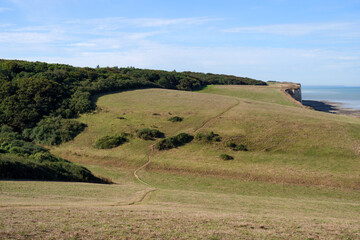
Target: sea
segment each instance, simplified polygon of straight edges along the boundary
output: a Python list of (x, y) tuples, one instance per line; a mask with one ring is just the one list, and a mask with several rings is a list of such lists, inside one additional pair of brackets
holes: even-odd
[(310, 86), (302, 85), (301, 89), (302, 91), (302, 99), (305, 100), (326, 101), (330, 102), (339, 103), (345, 108), (350, 108), (360, 110), (360, 87), (355, 87), (333, 86)]

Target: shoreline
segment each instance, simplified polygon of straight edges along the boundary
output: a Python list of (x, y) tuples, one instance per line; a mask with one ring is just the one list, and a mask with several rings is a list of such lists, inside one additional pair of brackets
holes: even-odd
[(348, 108), (344, 107), (342, 103), (336, 102), (325, 101), (317, 100), (303, 100), (301, 105), (305, 106), (310, 107), (317, 111), (320, 111), (335, 114), (340, 114), (345, 115), (359, 117), (360, 119), (360, 110), (351, 108)]

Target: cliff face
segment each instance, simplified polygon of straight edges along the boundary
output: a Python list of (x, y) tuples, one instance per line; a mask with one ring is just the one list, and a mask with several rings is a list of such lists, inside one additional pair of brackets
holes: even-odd
[(302, 105), (302, 97), (301, 88), (301, 84), (295, 83), (294, 83), (285, 82), (281, 83), (281, 89), (290, 99), (298, 104)]
[(286, 92), (293, 98), (301, 103), (302, 101), (301, 85), (299, 84), (295, 84), (299, 86), (288, 88), (289, 89), (285, 89), (285, 93)]

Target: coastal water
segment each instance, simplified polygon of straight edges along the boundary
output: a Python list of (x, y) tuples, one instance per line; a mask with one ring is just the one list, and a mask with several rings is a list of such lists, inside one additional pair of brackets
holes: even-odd
[(343, 107), (347, 108), (360, 109), (360, 87), (325, 86), (306, 86), (302, 85), (302, 100), (310, 100), (325, 101), (341, 103)]

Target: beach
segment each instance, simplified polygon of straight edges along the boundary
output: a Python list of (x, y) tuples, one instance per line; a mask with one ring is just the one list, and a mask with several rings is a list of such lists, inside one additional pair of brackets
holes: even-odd
[(360, 87), (333, 86), (308, 86), (304, 85), (306, 86), (302, 86), (302, 105), (310, 107), (315, 110), (336, 114), (341, 114), (353, 116), (360, 117)]
[(313, 108), (314, 110), (321, 111), (329, 113), (346, 115), (358, 117), (360, 118), (360, 110), (344, 107), (343, 104), (336, 102), (325, 101), (315, 100), (303, 100), (302, 103), (305, 107), (306, 106)]

